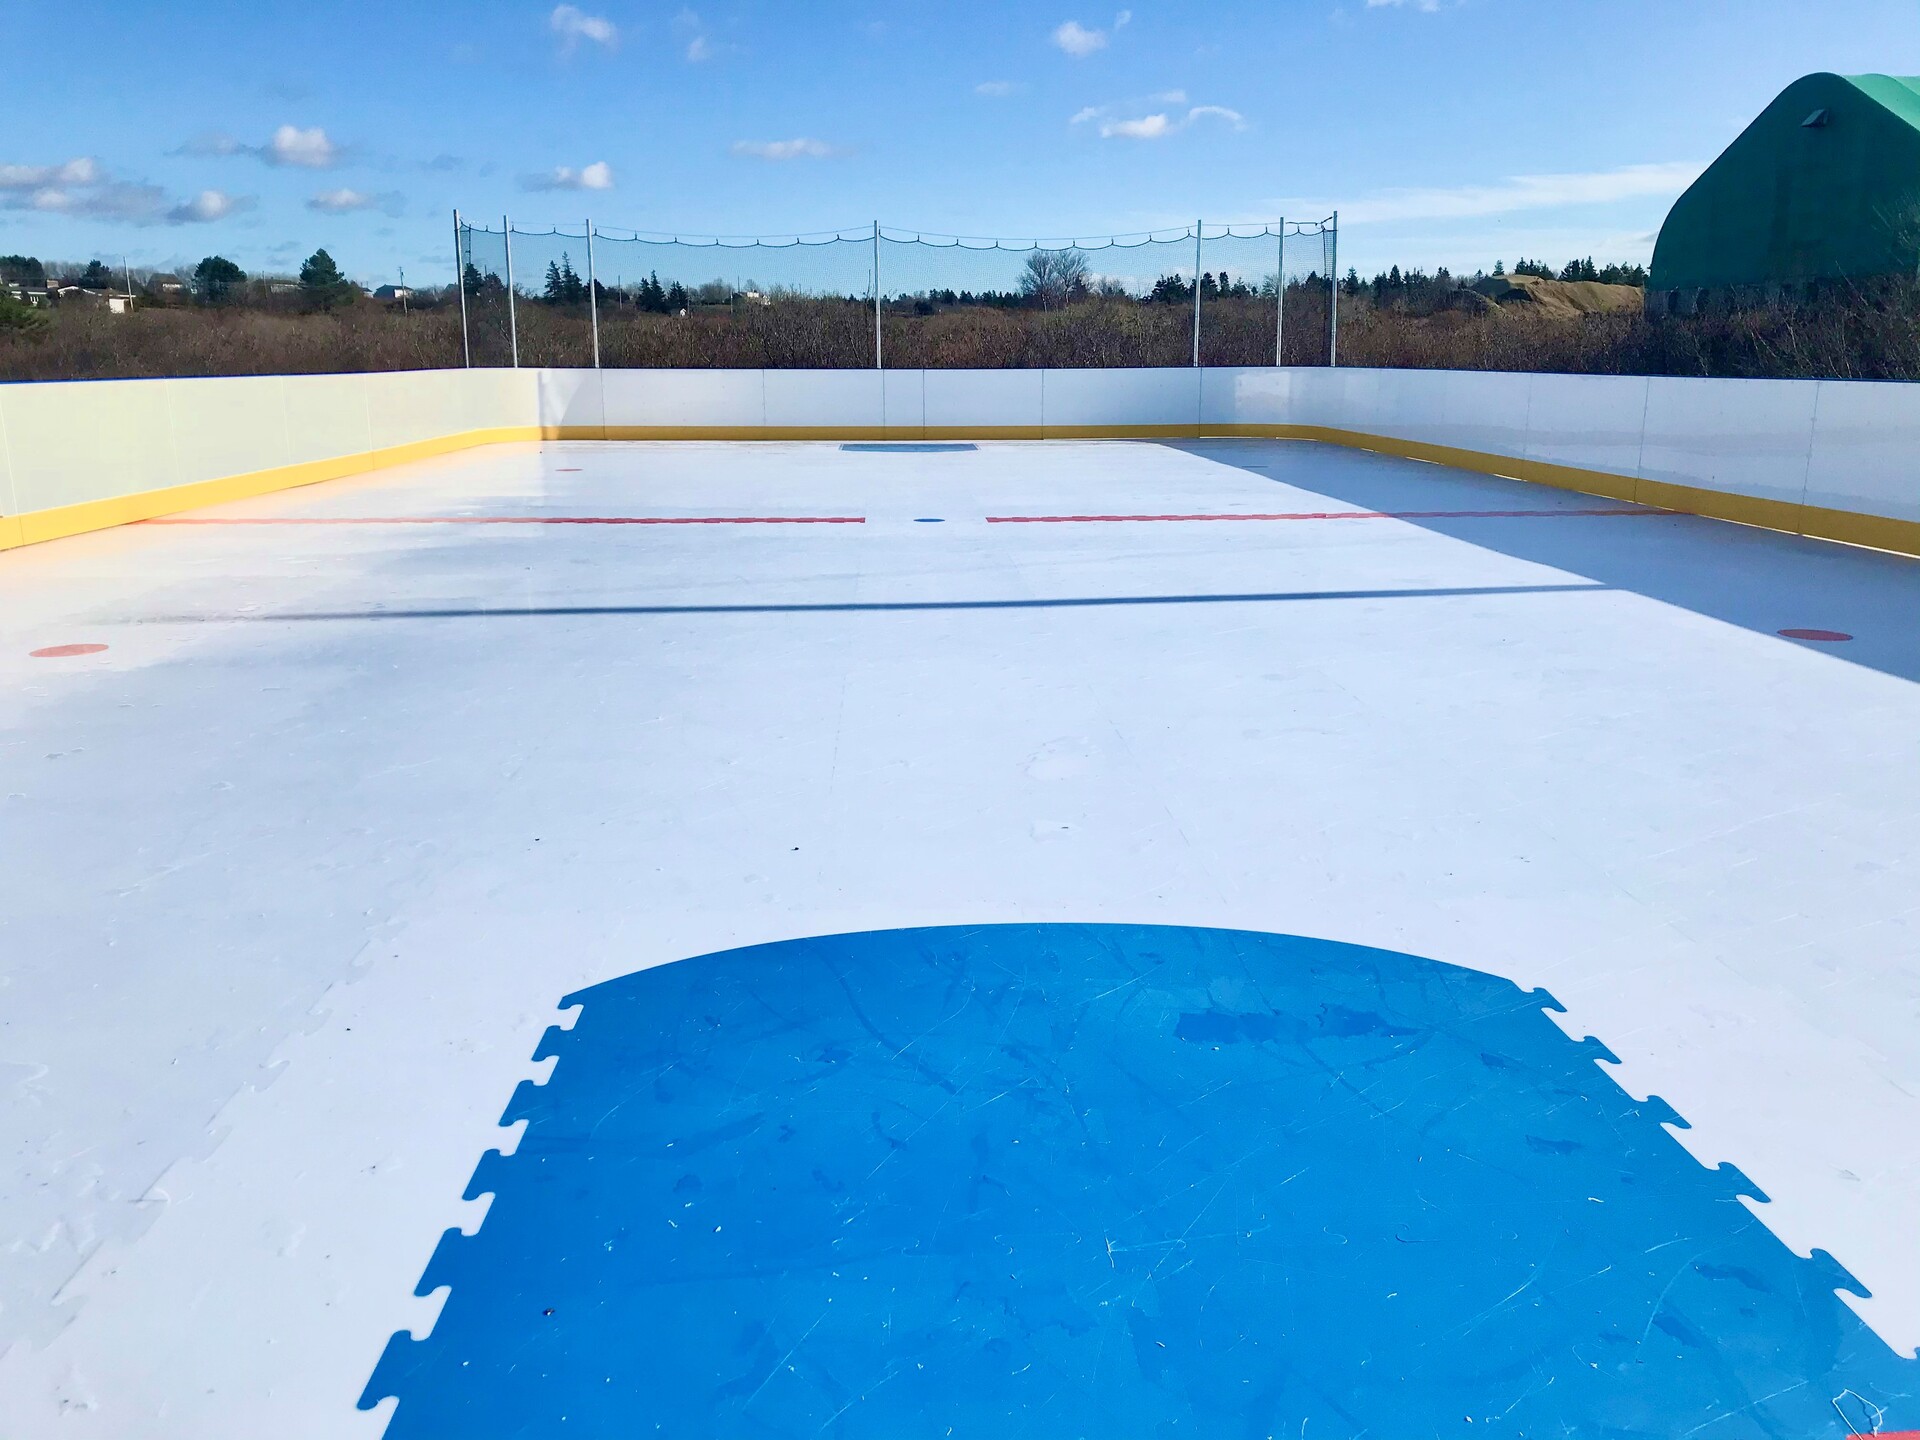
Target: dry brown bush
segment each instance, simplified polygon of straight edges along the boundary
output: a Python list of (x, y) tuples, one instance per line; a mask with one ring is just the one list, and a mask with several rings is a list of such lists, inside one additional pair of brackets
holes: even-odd
[[(1636, 313), (1588, 314), (1572, 320), (1509, 306), (1482, 313), (1377, 308), (1364, 296), (1341, 299), (1340, 358), (1342, 365), (1578, 373), (1920, 379), (1920, 285), (1901, 284), (1810, 304), (1651, 319)], [(0, 332), (0, 379), (23, 380), (374, 371), (459, 366), (463, 361), (459, 310), (446, 306), (401, 313), (365, 303), (331, 314), (273, 313), (234, 307), (148, 309), (125, 317), (67, 306), (40, 335)], [(1183, 307), (1098, 298), (1055, 311), (968, 306), (915, 315), (909, 307), (890, 307), (884, 318), (884, 350), (890, 368), (1178, 367), (1192, 360), (1191, 312)], [(866, 368), (873, 360), (873, 311), (859, 302), (820, 300), (702, 310), (681, 318), (612, 307), (601, 316), (602, 361), (612, 367), (765, 368)], [(1205, 307), (1201, 359), (1211, 365), (1265, 365), (1275, 358), (1272, 302), (1227, 298)], [(587, 312), (528, 302), (517, 307), (522, 365), (588, 365), (593, 359)], [(1288, 364), (1326, 363), (1325, 293), (1297, 293), (1289, 299), (1285, 349)], [(476, 305), (470, 319), (474, 364), (506, 364), (511, 359), (505, 310)]]

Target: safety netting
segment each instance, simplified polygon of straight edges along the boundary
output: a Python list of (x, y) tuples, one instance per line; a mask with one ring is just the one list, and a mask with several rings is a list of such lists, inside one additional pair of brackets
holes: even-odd
[(1320, 365), (1332, 364), (1338, 222), (1332, 219), (1194, 226), (1132, 235), (1017, 239), (939, 235), (875, 225), (815, 234), (739, 237), (656, 234), (596, 226), (534, 228), (457, 223), (467, 351), (474, 365), (674, 367), (979, 368), (1059, 366)]

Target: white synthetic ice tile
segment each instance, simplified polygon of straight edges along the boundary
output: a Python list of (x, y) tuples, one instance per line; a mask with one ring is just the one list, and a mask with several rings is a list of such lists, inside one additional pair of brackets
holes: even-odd
[[(1910, 876), (1920, 860), (1918, 564), (1685, 517), (988, 526), (985, 515), (1555, 508), (1556, 493), (1327, 447), (1240, 440), (1173, 444), (991, 444), (953, 455), (847, 455), (831, 444), (502, 445), (201, 513), (200, 518), (844, 514), (864, 526), (138, 526), (0, 554), (0, 947), (7, 956), (4, 1140), (17, 1172), (0, 1191), (0, 1334), (1, 1413), (9, 1435), (246, 1440), (377, 1434), (351, 1407), (391, 1332), (432, 1316), (409, 1292), (442, 1227), (475, 1220), (459, 1195), (560, 996), (587, 983), (742, 943), (920, 923), (1099, 920), (1247, 927), (1381, 945), (1546, 986), (1623, 1061), (1621, 1084), (1669, 1100), (1702, 1159), (1736, 1163), (1773, 1197), (1762, 1218), (1795, 1248), (1825, 1247), (1876, 1292), (1860, 1309), (1891, 1345), (1920, 1342), (1920, 993)], [(611, 424), (665, 413), (657, 385), (708, 418), (759, 405), (756, 371), (708, 376), (607, 375)], [(926, 376), (927, 424), (996, 396), (1008, 423), (1038, 423), (1038, 374)], [(1155, 596), (1167, 603), (995, 610), (717, 612), (715, 606)], [(1814, 650), (1772, 633), (1799, 624), (1857, 632), (1852, 648)], [(108, 643), (106, 654), (55, 665), (25, 652), (69, 640)], [(1350, 596), (1208, 605), (1173, 598), (1228, 593)], [(1363, 397), (1370, 378), (1320, 375), (1299, 384)]]

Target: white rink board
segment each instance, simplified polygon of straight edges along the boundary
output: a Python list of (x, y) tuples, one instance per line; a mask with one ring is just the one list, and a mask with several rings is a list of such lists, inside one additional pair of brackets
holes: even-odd
[(1710, 491), (1906, 520), (1920, 517), (1920, 386), (1858, 382), (1725, 380), (1342, 369), (896, 371), (834, 370), (613, 370), (530, 368), (426, 371), (363, 375), (0, 385), (0, 514), (19, 514), (494, 428), (629, 429), (889, 429), (910, 437), (921, 431), (1271, 425), (1322, 427), (1654, 480)]

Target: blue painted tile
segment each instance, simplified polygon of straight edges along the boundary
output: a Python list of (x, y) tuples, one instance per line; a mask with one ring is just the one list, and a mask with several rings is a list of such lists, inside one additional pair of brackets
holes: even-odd
[(517, 1154), (483, 1161), (468, 1194), (497, 1194), (477, 1237), (446, 1236), (420, 1284), (452, 1291), (430, 1338), (394, 1337), (362, 1401), (400, 1397), (390, 1437), (606, 1436), (1170, 1440), (1174, 1437), (1828, 1437), (1848, 1432), (1833, 1398), (1848, 1390), (1886, 1409), (1888, 1427), (1919, 1424), (1920, 1363), (1895, 1356), (1833, 1293), (1855, 1283), (1823, 1254), (1797, 1259), (1738, 1200), (1755, 1190), (1736, 1170), (1701, 1168), (1660, 1125), (1678, 1120), (1662, 1101), (1634, 1102), (1543, 1013), (1553, 1000), (1490, 976), (1405, 955), (1278, 935), (1157, 927), (1021, 925), (881, 932), (764, 945), (652, 969), (581, 992), (579, 1024), (542, 1042), (559, 1060), (549, 1084), (523, 1086), (503, 1118), (530, 1122)]

